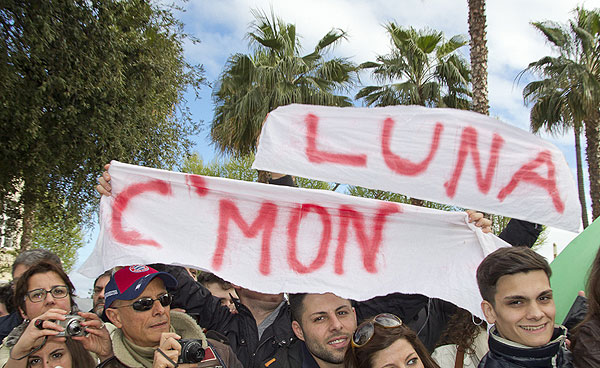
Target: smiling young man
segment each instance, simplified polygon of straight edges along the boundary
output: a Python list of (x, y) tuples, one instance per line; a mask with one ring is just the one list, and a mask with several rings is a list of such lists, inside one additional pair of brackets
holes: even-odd
[(266, 368), (343, 368), (343, 359), (357, 325), (356, 313), (349, 300), (341, 298), (332, 293), (318, 294), (290, 294), (289, 302), (292, 321), (292, 328), (297, 338), (288, 349), (280, 349), (274, 357), (263, 363)]
[(494, 325), (490, 331), (488, 343), (490, 351), (479, 364), (479, 368), (512, 367), (571, 367), (571, 357), (565, 346), (566, 328), (555, 324), (555, 306), (549, 280), (551, 273), (550, 266), (544, 258), (529, 248), (521, 247), (510, 247), (497, 250), (486, 257), (477, 269), (477, 280), (482, 299), (481, 307), (488, 322)]
[[(158, 271), (145, 265), (136, 265), (122, 268), (113, 275), (105, 288), (105, 313), (108, 318), (117, 328), (111, 334), (114, 356), (109, 367), (166, 367), (175, 366), (181, 351), (180, 338), (198, 340), (206, 350), (205, 358), (200, 366), (205, 367), (218, 367), (241, 368), (242, 366), (228, 346), (206, 338), (202, 330), (193, 319), (184, 313), (175, 312), (170, 310), (172, 299), (171, 293), (177, 286), (176, 278), (167, 273)], [(179, 364), (178, 367), (199, 367), (195, 364)]]

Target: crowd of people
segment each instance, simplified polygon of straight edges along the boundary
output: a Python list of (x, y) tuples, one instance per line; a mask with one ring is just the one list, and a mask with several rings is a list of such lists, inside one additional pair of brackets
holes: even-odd
[[(25, 251), (15, 259), (12, 269), (13, 280), (8, 289), (0, 292), (12, 296), (4, 301), (8, 314), (0, 318), (0, 367), (113, 367), (338, 368), (348, 368), (555, 367), (600, 367), (600, 253), (595, 259), (587, 284), (588, 311), (583, 321), (576, 321), (572, 334), (555, 321), (555, 307), (550, 283), (551, 269), (546, 260), (530, 248), (539, 234), (539, 226), (522, 221), (512, 220), (500, 236), (512, 245), (489, 254), (478, 267), (476, 277), (482, 299), (483, 321), (452, 303), (423, 295), (395, 293), (362, 301), (348, 300), (332, 293), (266, 294), (233, 285), (209, 273), (167, 264), (129, 265), (107, 270), (94, 280), (93, 305), (91, 311), (80, 311), (74, 301), (75, 290), (56, 255), (41, 249)], [(470, 212), (470, 219), (487, 232), (490, 224), (480, 213)], [(101, 193), (110, 195), (109, 177), (104, 176)]]

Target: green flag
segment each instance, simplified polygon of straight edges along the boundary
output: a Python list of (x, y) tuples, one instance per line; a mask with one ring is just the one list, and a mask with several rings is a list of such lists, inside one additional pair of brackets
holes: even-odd
[(556, 323), (562, 323), (577, 295), (579, 290), (585, 290), (585, 285), (588, 277), (589, 271), (600, 245), (600, 218), (591, 224), (568, 245), (557, 257), (551, 264), (552, 271), (551, 284), (556, 306)]

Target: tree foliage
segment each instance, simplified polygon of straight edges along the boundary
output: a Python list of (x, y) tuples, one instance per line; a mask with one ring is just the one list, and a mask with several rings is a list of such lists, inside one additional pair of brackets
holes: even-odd
[(237, 156), (224, 160), (217, 159), (206, 164), (198, 154), (194, 154), (185, 159), (180, 171), (198, 175), (220, 177), (252, 182), (256, 182), (258, 178), (257, 171), (251, 168), (255, 155), (251, 154), (244, 156)]
[(83, 232), (80, 225), (67, 213), (60, 213), (51, 218), (43, 216), (39, 216), (35, 219), (34, 226), (35, 231), (33, 233), (30, 249), (47, 249), (58, 255), (62, 262), (63, 268), (67, 273), (71, 271), (77, 260), (77, 251), (85, 245)]
[(535, 102), (531, 114), (532, 123), (553, 131), (568, 129), (572, 127), (577, 131), (580, 126), (584, 128), (587, 143), (586, 154), (588, 165), (593, 215), (594, 219), (600, 216), (600, 70), (600, 10), (589, 11), (578, 7), (574, 12), (575, 16), (566, 26), (553, 22), (537, 22), (532, 24), (539, 30), (558, 53), (558, 56), (545, 56), (529, 64), (524, 72), (531, 72), (542, 79), (528, 83), (523, 92), (526, 102)]
[(365, 62), (359, 66), (363, 69), (370, 69), (375, 80), (383, 84), (376, 86), (368, 86), (361, 89), (356, 96), (357, 99), (363, 98), (368, 106), (411, 105), (419, 105), (431, 107), (451, 107), (465, 109), (470, 107), (470, 93), (469, 89), (470, 75), (469, 67), (464, 58), (458, 53), (458, 49), (468, 42), (460, 35), (453, 36), (450, 40), (445, 40), (442, 32), (427, 29), (419, 30), (399, 26), (393, 23), (388, 23), (385, 27), (390, 37), (392, 48), (389, 54), (378, 56), (375, 62)]
[[(251, 168), (253, 162), (255, 157), (253, 153), (242, 156), (234, 156), (224, 159), (217, 159), (206, 164), (199, 155), (193, 154), (186, 159), (181, 168), (183, 172), (201, 175), (234, 179), (238, 180), (255, 182), (259, 179), (257, 171)], [(329, 183), (307, 178), (295, 177), (295, 182), (298, 187), (302, 188), (313, 189), (332, 190), (336, 184)]]
[(211, 138), (221, 152), (238, 155), (245, 155), (254, 151), (258, 137), (267, 113), (280, 106), (295, 103), (334, 106), (351, 106), (351, 101), (347, 96), (336, 94), (348, 89), (354, 82), (356, 66), (345, 58), (325, 58), (325, 53), (346, 38), (346, 33), (338, 29), (332, 29), (321, 39), (310, 53), (301, 56), (301, 47), (295, 25), (287, 23), (273, 15), (269, 16), (265, 12), (253, 11), (255, 19), (247, 36), (252, 50), (250, 54), (235, 54), (230, 57), (213, 91), (215, 113), (211, 127)]
[(183, 55), (183, 43), (186, 38), (181, 25), (172, 14), (173, 9), (145, 1), (91, 0), (25, 1), (5, 0), (0, 7), (0, 105), (1, 160), (0, 165), (0, 202), (7, 208), (16, 197), (18, 210), (23, 221), (23, 248), (30, 244), (36, 219), (44, 218), (51, 219), (59, 206), (77, 222), (86, 218), (96, 201), (94, 182), (103, 164), (113, 159), (155, 167), (172, 168), (191, 146), (189, 135), (198, 129), (186, 110), (183, 94), (188, 87), (197, 90), (204, 81), (202, 67), (186, 64)]

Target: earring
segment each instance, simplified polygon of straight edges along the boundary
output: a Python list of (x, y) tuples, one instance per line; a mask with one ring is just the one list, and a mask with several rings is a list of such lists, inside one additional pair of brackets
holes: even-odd
[(472, 316), (472, 321), (474, 325), (479, 326), (483, 324), (483, 320), (482, 320), (478, 318), (479, 319), (479, 323), (476, 323), (475, 320), (476, 317), (473, 314)]

